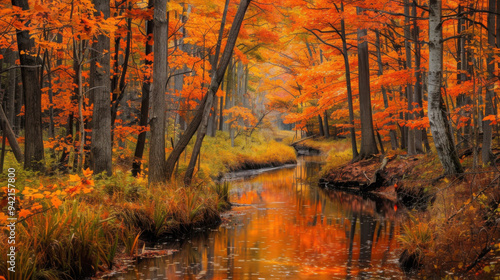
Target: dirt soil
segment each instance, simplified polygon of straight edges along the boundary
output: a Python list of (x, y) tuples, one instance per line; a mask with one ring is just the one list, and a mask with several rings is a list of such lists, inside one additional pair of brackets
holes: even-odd
[(367, 192), (374, 191), (384, 191), (387, 187), (392, 187), (406, 175), (410, 174), (419, 161), (419, 157), (403, 157), (398, 155), (386, 156), (387, 164), (381, 169), (384, 157), (377, 157), (352, 163), (345, 164), (328, 171), (324, 177), (320, 180), (320, 183), (328, 186), (328, 188), (339, 189), (349, 189), (355, 191)]

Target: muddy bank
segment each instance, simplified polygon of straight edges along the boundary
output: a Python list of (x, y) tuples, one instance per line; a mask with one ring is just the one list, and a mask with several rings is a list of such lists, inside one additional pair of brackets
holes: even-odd
[(352, 163), (348, 163), (334, 168), (326, 172), (324, 176), (320, 180), (320, 184), (332, 189), (347, 190), (353, 192), (371, 192), (379, 190), (385, 187), (395, 186), (406, 175), (412, 172), (412, 170), (418, 163), (418, 158), (404, 158), (394, 155), (386, 157), (377, 157)]

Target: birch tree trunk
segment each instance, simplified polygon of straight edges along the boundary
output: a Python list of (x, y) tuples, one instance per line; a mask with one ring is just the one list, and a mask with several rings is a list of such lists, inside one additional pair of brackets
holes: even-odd
[(451, 174), (462, 173), (463, 169), (460, 163), (449, 127), (450, 127), (444, 103), (441, 94), (442, 75), (443, 65), (443, 47), (442, 24), (441, 20), (442, 6), (441, 0), (429, 0), (429, 62), (428, 85), (428, 114), (431, 132), (433, 137), (437, 153), (444, 168), (445, 174)]

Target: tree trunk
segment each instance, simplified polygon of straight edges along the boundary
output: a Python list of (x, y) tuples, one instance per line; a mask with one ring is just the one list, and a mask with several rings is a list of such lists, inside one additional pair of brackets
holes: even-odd
[[(380, 31), (376, 29), (376, 43), (377, 53), (378, 71), (378, 75), (381, 76), (383, 75), (383, 66), (381, 52)], [(397, 135), (395, 130), (391, 129), (389, 133), (391, 141), (391, 146), (392, 150), (396, 150), (397, 148)], [(389, 106), (389, 101), (387, 95), (386, 89), (382, 85), (381, 91), (382, 91), (384, 106), (386, 110)], [(387, 124), (391, 126), (394, 124), (391, 122)], [(389, 114), (389, 118), (392, 119), (392, 114)]]
[(171, 177), (176, 163), (180, 155), (185, 148), (203, 120), (208, 120), (208, 116), (212, 103), (207, 101), (207, 97), (210, 96), (214, 97), (222, 81), (224, 73), (231, 59), (233, 51), (246, 11), (251, 0), (241, 0), (239, 7), (228, 35), (228, 37), (224, 51), (217, 69), (214, 74), (208, 91), (201, 103), (194, 118), (190, 123), (187, 129), (180, 139), (178, 143), (169, 156), (167, 160), (167, 178)]
[[(125, 81), (126, 79), (131, 49), (132, 27), (132, 18), (127, 18), (127, 32), (125, 52), (123, 60), (121, 75), (118, 83), (118, 67), (116, 67), (116, 75), (115, 73), (116, 80), (116, 84), (111, 87), (113, 99), (111, 103), (111, 141), (113, 144), (115, 123), (119, 106), (125, 95), (125, 91), (126, 85)], [(116, 55), (117, 64), (120, 58)], [(119, 50), (119, 45), (114, 47)]]
[(3, 132), (2, 131), (2, 136), (3, 138), (7, 137), (8, 140), (13, 152), (16, 159), (18, 163), (22, 163), (23, 161), (23, 157), (21, 149), (18, 143), (15, 135), (10, 125), (6, 115), (5, 114), (2, 106), (0, 106), (0, 126)]
[(441, 14), (442, 4), (441, 0), (429, 0), (429, 62), (428, 85), (428, 114), (431, 132), (433, 136), (434, 141), (437, 152), (446, 174), (451, 174), (462, 173), (463, 169), (460, 163), (449, 127), (450, 125), (446, 113), (444, 104), (441, 93), (442, 76), (443, 66), (443, 43)]
[(211, 137), (215, 137), (217, 128), (217, 118), (218, 102), (219, 100), (217, 96), (214, 99), (210, 117), (209, 122), (209, 136)]
[[(485, 110), (485, 117), (492, 115), (496, 115), (493, 105), (493, 99), (495, 94), (494, 89), (494, 78), (495, 72), (494, 54), (490, 52), (487, 58), (487, 66), (488, 80), (486, 89)], [(482, 160), (483, 164), (487, 164), (494, 161), (495, 157), (492, 152), (491, 148), (492, 140), (492, 128), (491, 121), (485, 120), (483, 123), (483, 130), (482, 153)], [(487, 17), (488, 27), (488, 43), (492, 49), (496, 47), (495, 22), (496, 0), (489, 0), (489, 12)]]
[[(9, 70), (8, 96), (8, 107), (7, 105), (8, 111), (7, 115), (8, 117), (9, 123), (13, 126), (15, 125), (16, 115), (16, 110), (15, 101), (16, 97), (17, 71), (14, 67), (13, 69)], [(8, 59), (6, 59), (9, 63), (11, 66), (15, 65), (15, 52), (11, 50), (9, 51), (8, 52)], [(17, 101), (20, 102), (20, 100)]]
[[(410, 19), (410, 7), (409, 0), (404, 0), (405, 28), (404, 26), (405, 43), (406, 65), (407, 70), (411, 72), (412, 66), (412, 56), (411, 43), (408, 38), (411, 38)], [(407, 101), (407, 106), (408, 112), (407, 117), (407, 121), (413, 121), (413, 115), (411, 112), (413, 109), (412, 103), (413, 101), (413, 88), (411, 83), (407, 83), (406, 87)], [(415, 130), (408, 126), (408, 151), (407, 149), (408, 155), (416, 155), (415, 138)]]
[[(21, 71), (23, 90), (25, 105), (25, 151), (24, 168), (39, 171), (44, 170), (44, 153), (42, 124), (41, 101), (41, 90), (38, 83), (40, 74), (39, 64), (34, 48), (34, 41), (31, 37), (29, 31), (25, 30), (23, 31), (17, 30), (17, 42), (21, 66)], [(22, 8), (22, 10), (29, 10), (29, 5), (27, 0), (12, 0), (12, 5)], [(29, 21), (24, 24), (29, 27)]]
[(319, 136), (325, 136), (324, 131), (323, 125), (322, 118), (320, 114), (317, 115), (318, 120), (319, 132)]
[(324, 119), (323, 123), (324, 125), (324, 129), (325, 137), (328, 138), (330, 137), (329, 127), (328, 118), (328, 113), (326, 109), (324, 112)]
[[(229, 4), (229, 0), (226, 0), (221, 21), (221, 26), (219, 30), (218, 41), (217, 41), (215, 53), (211, 62), (212, 72), (216, 71), (221, 47), (224, 28), (226, 21)], [(218, 105), (218, 100), (216, 96), (214, 98), (213, 112), (210, 121), (211, 128), (210, 133), (210, 137), (215, 137), (217, 128), (217, 118), (216, 120)], [(222, 103), (219, 110), (220, 118), (222, 121)], [(223, 83), (224, 77), (222, 77), (221, 84), (221, 88), (223, 87)], [(221, 104), (222, 102), (222, 96), (221, 98)], [(224, 76), (225, 71), (222, 75)]]
[[(361, 117), (361, 148), (357, 160), (365, 159), (379, 152), (376, 144), (373, 126), (371, 102), (370, 89), (370, 75), (368, 49), (368, 43), (365, 38), (367, 35), (367, 29), (358, 29), (357, 34), (358, 47), (359, 89), (360, 119)], [(358, 7), (357, 10), (358, 14), (360, 14), (362, 10)]]
[[(359, 154), (358, 153), (354, 123), (354, 116), (353, 101), (351, 81), (350, 72), (350, 67), (347, 47), (347, 43), (345, 27), (345, 21), (343, 17), (341, 20), (341, 31), (343, 47), (343, 53), (345, 69), (346, 81), (347, 95), (349, 114), (349, 123), (351, 127), (349, 128), (351, 137), (351, 144), (353, 160), (357, 158)], [(341, 11), (344, 12), (343, 0), (341, 3)]]
[[(148, 124), (149, 106), (150, 91), (151, 85), (149, 76), (145, 76), (143, 81), (142, 90), (141, 111), (139, 125), (143, 128), (147, 128)], [(135, 150), (134, 157), (134, 161), (132, 167), (132, 174), (135, 178), (141, 171), (141, 164), (144, 151), (147, 132), (143, 131), (138, 135), (137, 144)], [(153, 20), (148, 20), (146, 23), (146, 36), (147, 40), (145, 46), (145, 57), (147, 57), (152, 53), (153, 49), (152, 45), (148, 42), (152, 40), (153, 32)], [(150, 66), (153, 62), (145, 58), (144, 66)], [(148, 7), (151, 8), (153, 7), (153, 0), (149, 0)]]
[(165, 181), (168, 177), (166, 176), (165, 161), (165, 115), (166, 105), (165, 101), (166, 83), (168, 75), (168, 19), (166, 10), (167, 4), (167, 0), (154, 0), (154, 30), (153, 28), (154, 40), (153, 87), (152, 94), (150, 101), (151, 111), (150, 125), (151, 131), (151, 138), (149, 154), (149, 183), (156, 183)]
[(48, 90), (49, 104), (50, 102), (49, 109), (49, 138), (55, 139), (54, 116), (53, 99), (52, 82), (52, 72), (51, 61), (49, 55), (47, 51), (43, 54), (46, 56), (47, 77), (48, 86)]
[[(91, 152), (91, 167), (95, 174), (106, 172), (108, 176), (112, 176), (112, 156), (111, 133), (111, 111), (110, 107), (111, 101), (110, 95), (111, 91), (110, 76), (110, 40), (108, 36), (100, 34), (92, 45), (92, 53), (91, 51), (92, 60), (90, 68), (90, 85), (93, 103), (92, 131)], [(103, 15), (106, 20), (110, 15), (110, 0), (94, 0), (97, 15)], [(80, 140), (85, 143), (85, 138)]]
[[(418, 104), (419, 109), (421, 109), (420, 113), (415, 113), (415, 117), (424, 118), (422, 95), (422, 85), (421, 62), (421, 47), (419, 39), (419, 35), (420, 31), (416, 19), (417, 15), (416, 6), (416, 2), (413, 3), (412, 17), (414, 17), (413, 28), (413, 34), (415, 49), (415, 86), (414, 91), (413, 102)], [(427, 146), (428, 144), (427, 135), (425, 127), (424, 129), (414, 131), (415, 137), (415, 148), (417, 153), (423, 153), (422, 143), (423, 139)]]
[[(224, 102), (224, 98), (225, 97), (221, 96), (219, 102), (219, 112), (218, 129), (219, 131), (223, 131), (224, 120), (223, 111)], [(224, 76), (221, 83), (221, 90), (224, 90)]]

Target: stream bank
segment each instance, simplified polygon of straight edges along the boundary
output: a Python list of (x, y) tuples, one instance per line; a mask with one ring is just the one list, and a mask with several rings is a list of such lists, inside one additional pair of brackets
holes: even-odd
[(453, 176), (445, 176), (437, 155), (431, 154), (408, 157), (402, 152), (396, 151), (385, 155), (354, 163), (329, 161), (330, 166), (323, 175), (320, 184), (324, 188), (355, 193), (365, 196), (370, 195), (388, 197), (409, 209), (402, 228), (400, 257), (399, 261), (401, 268), (416, 277), (461, 277), (469, 279), (498, 279), (500, 268), (500, 207), (499, 168), (492, 166), (474, 167), (471, 154), (462, 153), (461, 161), (465, 169), (464, 174)]

